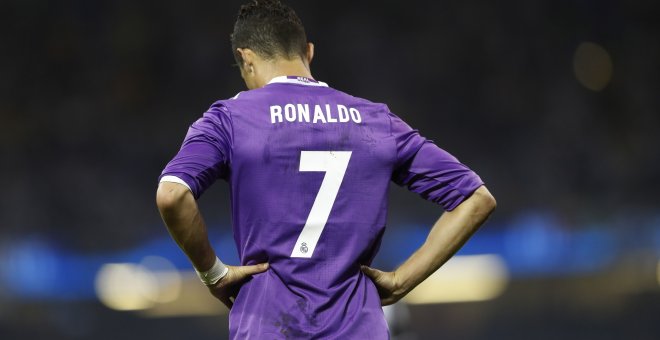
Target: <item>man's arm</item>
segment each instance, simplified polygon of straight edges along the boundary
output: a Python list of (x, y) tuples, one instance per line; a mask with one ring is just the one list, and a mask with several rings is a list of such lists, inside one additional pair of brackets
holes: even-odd
[[(203, 272), (208, 270), (215, 264), (216, 256), (207, 235), (207, 228), (192, 194), (186, 186), (177, 183), (163, 182), (158, 187), (156, 200), (161, 216), (167, 227), (170, 234), (190, 260), (197, 271)], [(253, 275), (265, 271), (268, 267), (267, 263), (250, 266), (227, 266), (229, 270), (226, 275), (215, 284), (210, 286), (211, 293), (224, 303), (229, 309), (233, 304), (233, 300), (236, 296), (241, 283)]]
[(471, 196), (452, 211), (445, 212), (435, 224), (429, 234), (425, 243), (398, 268), (393, 272), (385, 272), (365, 266), (362, 267), (363, 272), (373, 280), (379, 291), (382, 305), (389, 305), (398, 301), (433, 273), (456, 253), (487, 218), (496, 207), (496, 201), (485, 186), (481, 186)]

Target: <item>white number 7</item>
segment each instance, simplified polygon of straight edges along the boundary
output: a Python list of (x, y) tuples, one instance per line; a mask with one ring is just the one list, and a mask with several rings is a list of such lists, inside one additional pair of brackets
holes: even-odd
[(301, 155), (299, 172), (305, 171), (324, 172), (326, 173), (305, 224), (292, 250), (291, 257), (302, 258), (311, 258), (321, 234), (326, 224), (333, 206), (347, 168), (352, 152), (350, 151), (302, 151)]

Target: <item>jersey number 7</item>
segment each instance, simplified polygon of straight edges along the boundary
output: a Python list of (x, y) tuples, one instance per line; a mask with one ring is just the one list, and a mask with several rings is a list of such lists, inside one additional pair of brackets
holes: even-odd
[(306, 222), (292, 250), (291, 257), (302, 258), (311, 258), (321, 234), (326, 224), (335, 201), (349, 163), (352, 151), (301, 151), (300, 165), (299, 172), (326, 172)]

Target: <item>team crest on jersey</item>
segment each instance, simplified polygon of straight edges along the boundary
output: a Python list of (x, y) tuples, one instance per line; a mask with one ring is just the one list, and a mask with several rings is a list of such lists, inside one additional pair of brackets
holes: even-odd
[(303, 253), (307, 253), (309, 249), (308, 248), (307, 244), (304, 242), (303, 241), (300, 247), (300, 251)]

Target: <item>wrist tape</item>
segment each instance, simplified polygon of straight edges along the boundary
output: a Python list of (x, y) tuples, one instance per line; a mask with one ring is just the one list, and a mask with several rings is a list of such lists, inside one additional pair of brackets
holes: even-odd
[(214, 264), (208, 271), (201, 272), (196, 269), (195, 270), (197, 274), (200, 279), (205, 285), (210, 286), (214, 285), (218, 282), (225, 276), (228, 274), (229, 268), (221, 262), (219, 258), (216, 255), (216, 259)]

